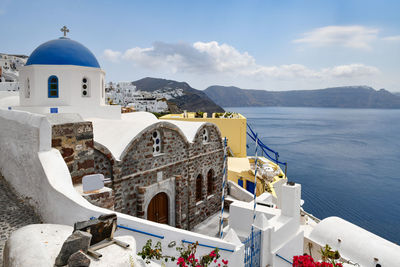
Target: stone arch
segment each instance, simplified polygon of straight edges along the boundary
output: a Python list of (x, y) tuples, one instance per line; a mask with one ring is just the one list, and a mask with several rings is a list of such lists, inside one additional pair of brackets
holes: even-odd
[(94, 141), (94, 155), (95, 167), (94, 165), (95, 171), (102, 173), (105, 177), (110, 178), (113, 182), (114, 180), (114, 169), (116, 161), (109, 149), (99, 143), (98, 143)]
[[(223, 143), (222, 138), (223, 138), (219, 129), (215, 124), (210, 123), (206, 122), (208, 123), (203, 123), (203, 125), (197, 129), (193, 142), (199, 142), (204, 143), (203, 140), (203, 130), (206, 129), (208, 134), (208, 142), (213, 142), (213, 140), (217, 139), (220, 144), (219, 147), (222, 148), (223, 148)], [(214, 132), (215, 134), (212, 133)], [(216, 133), (216, 138), (215, 136)]]
[(215, 171), (212, 169), (214, 168), (210, 168), (207, 173), (206, 175), (207, 187), (207, 196), (211, 195), (215, 193)]
[(186, 149), (190, 148), (189, 147), (189, 142), (186, 137), (180, 129), (175, 125), (171, 123), (163, 121), (159, 121), (159, 122), (153, 124), (147, 127), (140, 132), (135, 136), (132, 139), (121, 154), (120, 158), (122, 162), (126, 156), (133, 147), (140, 141), (141, 137), (146, 136), (147, 136), (149, 132), (150, 134), (155, 130), (159, 130), (162, 136), (162, 128), (166, 128), (171, 130), (176, 131), (186, 145)]
[(168, 221), (170, 226), (175, 226), (175, 178), (171, 178), (145, 187), (139, 187), (139, 191), (144, 193), (138, 193), (143, 195), (143, 204), (142, 209), (144, 212), (144, 217), (142, 218), (147, 218), (148, 214), (147, 213), (150, 202), (157, 194), (162, 192), (166, 194), (168, 198), (168, 204), (169, 202), (168, 211)]
[(203, 199), (203, 188), (204, 182), (203, 175), (200, 173), (196, 176), (195, 181), (195, 196), (196, 202), (202, 201)]

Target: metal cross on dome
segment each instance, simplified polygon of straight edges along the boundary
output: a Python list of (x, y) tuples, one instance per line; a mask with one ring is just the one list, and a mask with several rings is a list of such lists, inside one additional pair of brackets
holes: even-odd
[(59, 30), (62, 31), (64, 33), (64, 37), (66, 37), (66, 33), (70, 31), (69, 30), (66, 26), (64, 26)]

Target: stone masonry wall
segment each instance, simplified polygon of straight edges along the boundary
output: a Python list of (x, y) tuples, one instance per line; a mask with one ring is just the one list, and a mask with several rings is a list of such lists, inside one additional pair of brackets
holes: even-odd
[(160, 132), (162, 142), (161, 153), (157, 155), (153, 155), (152, 130), (147, 131), (130, 146), (127, 153), (120, 164), (121, 176), (114, 176), (114, 187), (116, 199), (115, 210), (140, 217), (144, 217), (144, 210), (141, 205), (137, 206), (139, 196), (138, 187), (148, 186), (157, 182), (157, 173), (162, 172), (162, 179), (167, 179), (177, 175), (186, 175), (185, 164), (181, 162), (187, 157), (188, 151), (188, 145), (176, 130), (166, 127), (156, 129)]
[(111, 189), (110, 189), (103, 192), (95, 193), (84, 195), (82, 196), (86, 199), (91, 203), (96, 206), (101, 207), (112, 210), (114, 210), (114, 191)]
[(103, 174), (105, 178), (109, 178), (113, 179), (113, 169), (112, 160), (105, 155), (105, 154), (100, 151), (96, 149), (94, 149), (94, 167), (95, 173), (99, 173)]
[[(189, 182), (189, 188), (193, 189), (189, 191), (189, 206), (191, 207), (189, 210), (189, 229), (192, 229), (196, 225), (217, 212), (220, 211), (221, 205), (222, 175), (223, 177), (223, 147), (220, 134), (215, 126), (209, 126), (205, 128), (209, 131), (209, 142), (203, 143), (201, 131), (195, 136), (195, 142), (191, 145), (190, 154), (190, 158), (188, 162)], [(196, 201), (196, 180), (199, 174), (202, 176), (202, 200), (197, 202)], [(213, 192), (211, 195), (207, 195), (207, 173), (212, 169), (213, 177)]]
[(63, 157), (69, 169), (74, 184), (81, 183), (82, 177), (85, 175), (94, 173), (94, 168), (93, 135), (92, 122), (78, 122), (76, 123), (70, 123), (55, 125), (52, 126), (52, 147), (58, 149)]
[[(147, 131), (131, 145), (121, 162), (116, 163), (113, 167), (114, 173), (113, 187), (115, 191), (115, 210), (132, 215), (144, 218), (146, 210), (144, 199), (145, 190), (142, 188), (159, 182), (159, 173), (162, 173), (162, 180), (175, 177), (175, 187), (176, 191), (175, 200), (175, 221), (176, 227), (191, 229), (206, 218), (220, 210), (220, 196), (222, 185), (223, 157), (223, 148), (220, 134), (216, 126), (209, 124), (205, 126), (209, 133), (209, 141), (204, 144), (200, 130), (193, 143), (188, 143), (175, 128), (171, 127), (167, 124)], [(155, 129), (160, 132), (162, 139), (162, 153), (154, 156), (152, 149), (153, 145), (151, 135)], [(202, 201), (196, 202), (196, 178), (200, 173), (203, 178)], [(207, 196), (207, 173), (211, 169), (214, 174), (213, 187), (213, 194)]]

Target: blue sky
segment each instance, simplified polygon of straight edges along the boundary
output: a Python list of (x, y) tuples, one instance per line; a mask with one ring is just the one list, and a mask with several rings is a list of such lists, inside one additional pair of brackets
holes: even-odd
[(60, 28), (66, 24), (70, 30), (69, 37), (82, 43), (95, 54), (106, 73), (107, 80), (118, 81), (134, 80), (149, 76), (186, 81), (198, 90), (214, 84), (238, 86), (244, 88), (275, 90), (312, 89), (346, 85), (367, 85), (400, 93), (400, 1), (355, 1), (351, 0), (319, 1), (154, 1), (75, 1), (34, 1), (0, 0), (0, 52), (29, 54), (41, 43), (61, 36)]

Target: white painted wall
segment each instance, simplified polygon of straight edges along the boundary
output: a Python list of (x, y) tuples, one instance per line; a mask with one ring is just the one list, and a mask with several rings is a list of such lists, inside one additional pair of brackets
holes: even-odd
[[(294, 255), (303, 255), (303, 244), (304, 234), (300, 227), (300, 223), (299, 219), (300, 213), (300, 200), (301, 186), (298, 184), (292, 186), (285, 184), (281, 186), (281, 198), (278, 202), (282, 203), (282, 208), (278, 209), (257, 205), (256, 212), (256, 220), (253, 225), (257, 229), (261, 230), (261, 237), (262, 241), (261, 248), (261, 267), (266, 265), (287, 267), (289, 263), (278, 257), (277, 254), (291, 262)], [(250, 226), (253, 222), (253, 201), (249, 203), (236, 201), (230, 205), (229, 226), (243, 239), (250, 235)], [(260, 201), (270, 202), (272, 200), (269, 194), (260, 197)]]
[(94, 118), (100, 118), (113, 120), (117, 120), (121, 119), (121, 107), (117, 105), (91, 106), (93, 107), (77, 106), (64, 106), (54, 105), (52, 106), (12, 106), (11, 109), (16, 110), (25, 111), (44, 115), (50, 113), (50, 108), (58, 108), (58, 113), (77, 113), (85, 119)]
[[(11, 186), (23, 197), (28, 199), (42, 218), (44, 222), (71, 225), (77, 221), (86, 220), (93, 216), (96, 217), (102, 214), (107, 214), (112, 211), (94, 206), (84, 199), (73, 187), (71, 177), (67, 167), (59, 151), (51, 148), (51, 130), (50, 125), (45, 116), (25, 112), (4, 110), (0, 109), (0, 147), (0, 171)], [(176, 247), (168, 248), (168, 244), (174, 240), (179, 246), (182, 240), (186, 240), (216, 247), (235, 250), (233, 252), (221, 251), (221, 257), (230, 260), (230, 266), (242, 266), (244, 254), (243, 245), (231, 243), (226, 241), (179, 229), (166, 225), (156, 223), (141, 219), (121, 213), (117, 213), (119, 224), (166, 237), (161, 239), (122, 229), (117, 230), (117, 235), (131, 235), (135, 237), (138, 249), (142, 247), (148, 239), (162, 242), (164, 252), (171, 255), (176, 255)], [(199, 247), (198, 254), (203, 255), (210, 252), (211, 248)], [(172, 263), (168, 266), (177, 266)]]
[[(21, 100), (19, 105), (24, 106), (87, 106), (85, 107), (94, 106), (105, 105), (105, 94), (101, 92), (104, 90), (103, 82), (104, 83), (105, 72), (99, 68), (65, 65), (30, 65), (26, 66), (23, 66), (20, 72), (20, 81), (23, 86), (21, 86), (20, 94)], [(48, 98), (48, 78), (53, 75), (58, 76), (59, 88), (59, 98)], [(90, 97), (82, 97), (82, 79), (85, 77), (89, 79), (90, 91)], [(24, 92), (26, 90), (28, 77), (30, 82), (30, 97), (26, 99)]]
[(254, 198), (253, 194), (252, 194), (248, 191), (236, 183), (232, 181), (228, 180), (229, 191), (231, 196), (232, 196), (238, 200), (246, 202), (249, 202), (253, 200)]

